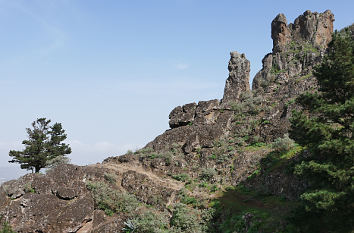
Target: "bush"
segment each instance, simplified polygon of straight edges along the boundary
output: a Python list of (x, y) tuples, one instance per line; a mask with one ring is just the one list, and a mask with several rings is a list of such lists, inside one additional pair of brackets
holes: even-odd
[(178, 203), (175, 207), (173, 211), (173, 214), (170, 222), (172, 227), (178, 228), (179, 229), (183, 232), (192, 232), (196, 233), (198, 232), (202, 232), (201, 229), (200, 220), (198, 217), (198, 211), (194, 209), (190, 208), (186, 205), (181, 203)]
[(108, 173), (104, 173), (104, 179), (110, 183), (112, 184), (116, 183), (117, 177), (115, 174)]
[(54, 168), (60, 165), (67, 164), (71, 163), (70, 162), (70, 158), (67, 157), (62, 155), (60, 155), (52, 159), (47, 161), (46, 163), (46, 167), (49, 168)]
[(167, 233), (168, 225), (168, 221), (167, 217), (160, 214), (157, 214), (150, 211), (148, 211), (130, 220), (129, 220), (124, 223), (125, 227), (123, 228), (123, 232), (129, 232), (150, 233), (160, 233), (165, 232)]
[(216, 174), (216, 173), (215, 169), (214, 169), (206, 168), (208, 169), (203, 169), (200, 175), (200, 179), (202, 180), (209, 181), (213, 180), (213, 179)]
[(32, 183), (26, 183), (24, 186), (24, 192), (27, 193), (35, 193), (35, 189), (32, 187)]
[(180, 181), (184, 182), (189, 181), (190, 181), (190, 179), (189, 175), (185, 173), (180, 173), (182, 174), (172, 175), (172, 178), (177, 180)]
[(182, 189), (179, 194), (180, 202), (187, 205), (193, 205), (191, 206), (195, 207), (199, 205), (199, 201), (194, 197), (190, 196), (186, 193), (186, 190)]
[(288, 134), (285, 134), (283, 138), (278, 138), (272, 143), (272, 147), (276, 152), (283, 153), (288, 151), (292, 149), (295, 145), (295, 144), (294, 140), (290, 139)]
[(232, 103), (231, 104), (231, 110), (233, 110), (237, 116), (244, 115), (242, 114), (257, 115), (262, 109), (261, 105), (262, 99), (262, 98), (258, 96), (257, 97), (252, 94), (252, 92), (243, 92), (240, 97), (240, 101)]
[(125, 193), (118, 192), (110, 188), (106, 183), (102, 182), (87, 182), (87, 188), (92, 192), (94, 201), (96, 206), (100, 209), (104, 210), (107, 215), (112, 216), (113, 213), (122, 212), (129, 213), (135, 210), (139, 206), (139, 202), (133, 195)]

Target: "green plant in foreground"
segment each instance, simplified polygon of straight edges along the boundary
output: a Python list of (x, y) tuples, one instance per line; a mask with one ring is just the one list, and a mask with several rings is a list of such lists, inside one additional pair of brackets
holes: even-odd
[(308, 232), (350, 232), (354, 227), (354, 210), (353, 206), (354, 200), (354, 95), (354, 41), (350, 30), (340, 33), (336, 32), (333, 36), (333, 40), (329, 45), (328, 52), (320, 66), (316, 68), (314, 73), (319, 85), (319, 92), (304, 94), (297, 98), (297, 103), (303, 107), (302, 111), (294, 111), (291, 121), (292, 125), (290, 136), (299, 144), (307, 148), (307, 153), (297, 162), (294, 172), (308, 182), (309, 186), (301, 196), (303, 203), (302, 213), (297, 214), (298, 220), (302, 222), (302, 228)]
[(138, 215), (133, 219), (129, 219), (124, 223), (125, 227), (121, 230), (123, 230), (123, 232), (131, 233), (135, 232), (144, 233), (158, 233), (163, 232), (167, 233), (168, 225), (168, 220), (166, 216), (149, 211), (148, 211)]

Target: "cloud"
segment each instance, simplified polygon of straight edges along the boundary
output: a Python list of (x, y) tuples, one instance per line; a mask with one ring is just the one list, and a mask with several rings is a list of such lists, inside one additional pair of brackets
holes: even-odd
[(174, 66), (179, 70), (185, 70), (189, 68), (190, 66), (187, 64), (183, 63), (179, 63)]

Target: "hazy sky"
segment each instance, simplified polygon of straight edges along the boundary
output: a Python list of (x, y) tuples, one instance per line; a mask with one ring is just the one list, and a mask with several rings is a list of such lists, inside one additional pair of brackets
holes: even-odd
[(85, 164), (99, 162), (108, 156), (119, 155), (130, 149), (141, 147), (168, 128), (168, 114), (176, 106), (201, 100), (221, 98), (228, 73), (227, 66), (230, 51), (236, 50), (245, 54), (251, 62), (251, 77), (261, 68), (261, 60), (265, 54), (271, 51), (270, 22), (279, 13), (284, 13), (290, 23), (306, 10), (322, 12), (329, 8), (335, 15), (335, 28), (339, 29), (354, 22), (353, 12), (354, 4), (353, 0), (343, 1), (324, 0), (320, 1), (250, 1), (220, 0), (216, 1), (194, 0), (132, 0), (128, 1), (110, 0), (0, 0), (0, 167), (19, 166), (7, 164), (9, 150), (22, 148), (21, 141), (26, 138), (25, 128), (30, 126), (31, 122), (39, 117), (46, 117), (55, 122), (61, 122), (68, 135), (67, 143), (71, 145), (73, 153), (69, 156), (74, 164)]

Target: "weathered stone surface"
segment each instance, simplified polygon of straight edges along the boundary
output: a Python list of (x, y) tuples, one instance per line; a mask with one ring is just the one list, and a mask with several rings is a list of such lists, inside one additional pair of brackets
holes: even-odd
[(169, 116), (170, 119), (169, 124), (171, 128), (176, 128), (176, 127), (188, 125), (189, 123), (193, 122), (194, 119), (196, 106), (197, 106), (196, 103), (191, 103), (181, 106), (183, 107), (179, 106), (172, 110)]
[(287, 26), (287, 20), (284, 14), (278, 14), (272, 22), (271, 25), (271, 36), (273, 40), (273, 51), (276, 52), (276, 51), (280, 51), (290, 42), (291, 38), (291, 32)]
[(311, 11), (307, 10), (295, 20), (293, 24), (289, 25), (289, 28), (291, 28), (293, 40), (301, 40), (309, 42), (316, 47), (321, 48), (326, 48), (332, 37), (334, 16), (330, 10), (326, 10), (325, 12), (321, 13), (316, 12), (312, 13)]
[(249, 82), (250, 62), (246, 59), (245, 54), (240, 54), (236, 51), (230, 53), (231, 57), (228, 65), (229, 75), (226, 81), (222, 103), (225, 104), (238, 100), (242, 92), (249, 91), (250, 89)]
[[(15, 181), (10, 181), (3, 184), (0, 189), (0, 195), (9, 197), (1, 200), (0, 204), (0, 215), (6, 216), (8, 222), (12, 225), (14, 230), (20, 232), (75, 232), (83, 226), (82, 224), (92, 219), (94, 204), (91, 195), (86, 188), (84, 181), (84, 174), (81, 167), (71, 165), (64, 165), (59, 168), (54, 169), (46, 175), (40, 174), (28, 174)], [(8, 205), (1, 205), (4, 203)]]
[[(292, 79), (301, 77), (311, 73), (313, 67), (320, 62), (326, 48), (332, 37), (334, 16), (329, 10), (321, 13), (307, 11), (296, 19), (293, 24), (287, 25), (286, 17), (281, 13), (272, 21), (272, 26), (273, 52), (266, 55), (262, 61), (263, 65), (262, 69), (256, 75), (253, 81), (252, 89), (256, 91), (261, 91), (267, 93), (271, 93), (279, 82), (287, 84)], [(314, 85), (314, 83), (306, 83), (307, 79), (298, 84), (305, 83), (305, 86)]]
[(328, 10), (322, 13), (312, 12), (308, 10), (301, 15), (295, 19), (294, 23), (287, 25), (287, 21), (284, 14), (279, 14), (272, 22), (271, 27), (273, 43), (273, 53), (281, 52), (287, 49), (287, 45), (292, 41), (303, 42), (307, 42), (311, 44), (317, 48), (326, 48), (328, 43), (330, 42), (333, 31), (333, 25), (334, 17), (332, 13)]
[(175, 190), (161, 186), (160, 184), (152, 180), (146, 175), (138, 173), (134, 171), (129, 171), (123, 174), (122, 185), (128, 192), (134, 194), (140, 200), (147, 204), (153, 205), (161, 208), (165, 207), (171, 197), (175, 194), (176, 190)]
[[(193, 124), (181, 127), (171, 129), (167, 131), (163, 134), (155, 138), (152, 142), (148, 143), (146, 147), (152, 148), (158, 151), (164, 150), (167, 148), (171, 148), (173, 144), (178, 144), (183, 145), (184, 151), (188, 153), (198, 147), (211, 147), (214, 141), (227, 133), (231, 126), (231, 121), (233, 117), (233, 113), (229, 111), (224, 111), (214, 110), (212, 111), (200, 112), (201, 114), (197, 115), (198, 121), (194, 121)], [(209, 103), (211, 106), (213, 105)]]

